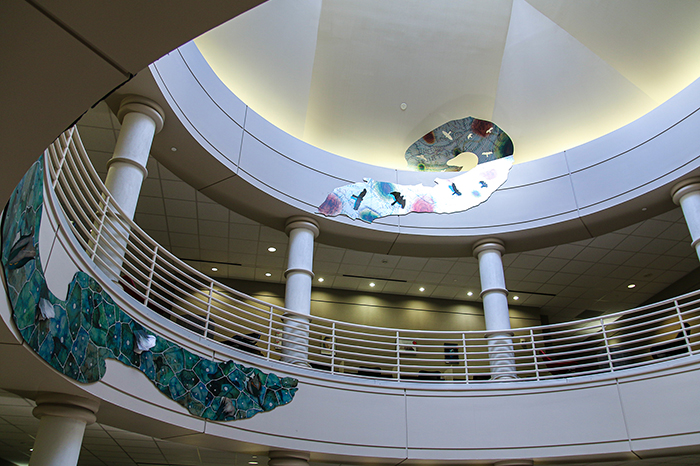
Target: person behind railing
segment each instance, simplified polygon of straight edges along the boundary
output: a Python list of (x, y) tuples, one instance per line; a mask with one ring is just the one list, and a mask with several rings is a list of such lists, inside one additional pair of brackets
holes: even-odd
[(244, 335), (236, 335), (230, 340), (223, 342), (227, 345), (232, 347), (258, 356), (262, 356), (262, 352), (257, 348), (256, 344), (260, 338), (261, 334), (256, 332), (252, 332)]
[(683, 327), (672, 340), (664, 343), (653, 346), (650, 350), (651, 355), (653, 359), (659, 359), (686, 354), (689, 352), (687, 341), (690, 334), (690, 324), (684, 321)]

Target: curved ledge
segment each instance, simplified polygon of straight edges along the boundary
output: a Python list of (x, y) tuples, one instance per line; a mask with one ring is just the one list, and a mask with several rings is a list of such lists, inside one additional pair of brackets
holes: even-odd
[[(368, 224), (343, 218), (318, 218), (321, 242), (340, 246), (352, 238), (359, 249), (388, 254), (443, 256), (470, 255), (475, 242), (483, 237), (497, 236), (509, 245), (508, 252), (539, 248), (598, 235), (646, 219), (673, 207), (668, 191), (678, 181), (697, 174), (700, 169), (700, 153), (693, 140), (693, 128), (700, 124), (700, 82), (696, 82), (654, 111), (627, 126), (598, 139), (562, 153), (514, 166), (507, 182), (484, 204), (458, 214), (412, 214), (399, 218), (387, 217)], [(199, 152), (190, 152), (203, 172), (199, 174), (191, 172), (192, 163), (181, 153), (175, 161), (166, 150), (170, 143), (166, 140), (154, 142), (154, 153), (165, 166), (211, 198), (255, 220), (281, 230), (286, 218), (295, 215), (314, 215), (317, 208), (334, 188), (369, 177), (408, 185), (419, 183), (431, 185), (436, 174), (393, 170), (367, 165), (330, 154), (295, 139), (266, 122), (225, 88), (204, 60), (194, 44), (190, 43), (152, 65), (151, 70), (162, 95), (148, 96), (162, 103), (172, 115), (168, 122), (178, 121), (194, 140)], [(215, 171), (202, 165), (201, 160), (228, 171), (204, 180), (203, 174)]]

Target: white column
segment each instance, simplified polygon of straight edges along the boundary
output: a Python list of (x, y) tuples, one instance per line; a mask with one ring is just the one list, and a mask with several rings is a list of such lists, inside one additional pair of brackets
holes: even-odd
[(77, 465), (85, 429), (87, 425), (95, 422), (96, 418), (95, 414), (99, 406), (98, 402), (84, 398), (70, 395), (55, 393), (40, 393), (36, 399), (37, 405), (32, 414), (41, 420), (29, 462), (29, 466), (73, 466)]
[[(112, 197), (111, 202), (118, 204), (128, 220), (133, 220), (142, 184), (148, 173), (146, 168), (154, 136), (163, 128), (164, 112), (158, 104), (145, 98), (131, 95), (123, 98), (117, 116), (122, 124), (113, 155), (107, 164), (108, 171), (105, 184)], [(99, 253), (97, 263), (113, 281), (118, 281), (120, 268), (123, 261), (123, 253), (129, 233), (129, 228), (103, 228), (103, 234), (107, 243)]]
[(473, 251), (479, 262), (479, 268), (482, 291), (481, 296), (483, 303), (486, 327), (487, 332), (485, 336), (488, 341), (490, 365), (493, 380), (515, 379), (514, 355), (507, 297), (508, 293), (506, 288), (502, 260), (502, 254), (506, 251), (503, 242), (497, 239), (490, 238), (479, 241), (475, 245)]
[(680, 182), (673, 186), (671, 191), (672, 197), (674, 203), (681, 206), (691, 237), (692, 246), (700, 258), (700, 178), (692, 178)]
[(285, 307), (302, 315), (302, 316), (289, 314), (285, 316), (282, 347), (283, 361), (305, 365), (308, 358), (308, 345), (309, 323), (310, 307), (312, 282), (314, 275), (312, 271), (314, 241), (319, 232), (318, 224), (315, 220), (305, 217), (296, 216), (288, 219), (286, 227), (286, 231), (289, 236), (288, 259), (286, 272)]
[(308, 466), (310, 456), (309, 452), (291, 451), (273, 450), (268, 453), (269, 458), (268, 462), (268, 466)]

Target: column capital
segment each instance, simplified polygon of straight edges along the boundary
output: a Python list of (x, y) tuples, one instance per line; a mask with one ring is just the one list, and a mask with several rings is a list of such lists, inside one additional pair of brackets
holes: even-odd
[(502, 240), (495, 238), (486, 238), (476, 242), (473, 247), (473, 255), (478, 258), (479, 254), (485, 251), (492, 250), (498, 251), (502, 257), (506, 250), (504, 242)]
[(673, 201), (676, 205), (680, 205), (680, 199), (685, 195), (692, 192), (700, 191), (700, 177), (694, 177), (679, 182), (674, 185), (671, 190), (671, 193)]
[(293, 216), (288, 218), (285, 225), (285, 233), (289, 234), (291, 230), (299, 228), (303, 228), (309, 230), (314, 234), (314, 238), (316, 238), (320, 232), (318, 222), (314, 219), (310, 217), (302, 216)]
[(88, 424), (93, 424), (96, 420), (96, 413), (99, 407), (99, 402), (94, 400), (73, 395), (49, 392), (43, 392), (38, 394), (35, 400), (37, 404), (32, 413), (36, 418), (40, 419), (44, 416), (51, 416), (80, 420)]
[(272, 450), (268, 452), (269, 462), (268, 460), (268, 465), (273, 466), (280, 466), (297, 465), (301, 462), (308, 462), (310, 458), (310, 453), (301, 451), (279, 450)]
[(156, 126), (156, 134), (162, 130), (164, 123), (165, 113), (161, 106), (155, 102), (142, 96), (134, 95), (128, 95), (122, 99), (117, 115), (120, 122), (122, 122), (125, 115), (134, 112), (145, 114), (154, 121)]

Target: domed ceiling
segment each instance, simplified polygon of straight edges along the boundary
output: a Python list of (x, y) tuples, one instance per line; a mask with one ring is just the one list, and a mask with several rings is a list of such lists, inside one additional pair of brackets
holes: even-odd
[[(269, 121), (297, 138), (333, 153), (383, 167), (406, 169), (405, 150), (418, 138), (447, 121), (471, 116), (494, 122), (513, 139), (516, 164), (556, 153), (602, 136), (642, 116), (700, 77), (700, 1), (616, 0), (599, 1), (521, 0), (460, 1), (444, 0), (309, 0), (301, 2), (271, 0), (196, 39), (196, 44), (219, 77), (242, 100)], [(450, 163), (469, 169), (477, 163), (474, 154), (464, 154)]]

